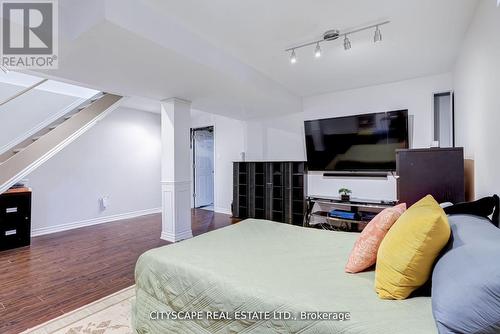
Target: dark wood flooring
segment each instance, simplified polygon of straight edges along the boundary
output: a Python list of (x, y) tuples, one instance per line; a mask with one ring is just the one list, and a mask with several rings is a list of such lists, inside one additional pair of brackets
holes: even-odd
[[(134, 268), (138, 257), (147, 250), (168, 244), (159, 238), (161, 230), (161, 214), (156, 214), (137, 218), (77, 229), (33, 238), (31, 246), (15, 250), (0, 252), (0, 333), (5, 334), (18, 333), (111, 294), (134, 284)], [(204, 210), (193, 210), (192, 215), (193, 234), (197, 235), (229, 225), (237, 221), (229, 216)]]

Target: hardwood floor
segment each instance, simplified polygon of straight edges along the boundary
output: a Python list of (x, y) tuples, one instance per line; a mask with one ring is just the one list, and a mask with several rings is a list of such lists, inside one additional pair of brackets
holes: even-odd
[[(99, 225), (33, 238), (31, 246), (15, 250), (0, 252), (0, 333), (5, 334), (18, 333), (99, 299), (134, 284), (134, 268), (138, 257), (147, 250), (168, 244), (159, 238), (161, 230), (161, 214), (156, 214), (138, 218)], [(192, 225), (194, 236), (238, 222), (229, 216), (195, 208), (192, 212)]]

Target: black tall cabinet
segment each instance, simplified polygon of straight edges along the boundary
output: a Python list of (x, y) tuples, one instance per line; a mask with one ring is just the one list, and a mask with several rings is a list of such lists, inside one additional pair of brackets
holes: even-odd
[(433, 148), (429, 149), (413, 149), (397, 150), (396, 152), (398, 183), (398, 198), (400, 203), (406, 203), (408, 207), (410, 206), (428, 194), (432, 195), (439, 203), (446, 202), (458, 203), (465, 201), (464, 153), (462, 148)]
[(235, 162), (233, 166), (233, 216), (243, 219), (248, 218), (264, 219), (296, 225), (302, 225), (305, 212), (305, 200), (306, 170), (304, 162)]

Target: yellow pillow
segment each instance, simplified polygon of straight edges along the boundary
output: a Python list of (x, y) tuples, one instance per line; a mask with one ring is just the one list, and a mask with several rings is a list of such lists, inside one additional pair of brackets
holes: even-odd
[(381, 299), (405, 299), (415, 290), (426, 282), (430, 276), (433, 264), (439, 253), (449, 240), (450, 234), (450, 228), (446, 214), (432, 196), (428, 195), (408, 209), (396, 222), (391, 228), (383, 240), (378, 250), (375, 277), (375, 289)]

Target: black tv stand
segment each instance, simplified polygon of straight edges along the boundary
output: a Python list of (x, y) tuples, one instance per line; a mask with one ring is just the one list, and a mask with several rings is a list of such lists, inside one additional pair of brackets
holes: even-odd
[[(397, 205), (397, 201), (383, 200), (369, 200), (353, 198), (347, 202), (338, 197), (319, 196), (311, 195), (306, 198), (307, 207), (304, 222), (304, 227), (313, 227), (332, 230), (338, 230), (354, 232), (359, 232), (366, 226), (369, 221), (364, 217), (363, 212), (377, 213), (387, 208)], [(360, 213), (360, 219), (341, 219), (328, 216), (328, 211), (332, 208), (337, 208), (356, 213)], [(316, 203), (320, 206), (319, 210), (315, 210)]]
[(325, 177), (346, 177), (353, 178), (357, 177), (370, 178), (387, 178), (388, 173), (386, 172), (324, 172), (323, 175)]

